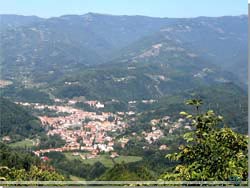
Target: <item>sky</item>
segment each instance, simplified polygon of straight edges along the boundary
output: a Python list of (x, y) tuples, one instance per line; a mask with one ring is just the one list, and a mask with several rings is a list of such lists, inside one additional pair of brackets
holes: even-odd
[(187, 17), (208, 16), (215, 17), (229, 15), (238, 15), (247, 14), (248, 2), (247, 0), (0, 0), (0, 14), (34, 15), (45, 18), (71, 14), (76, 14), (81, 15), (89, 12), (110, 14), (117, 15), (142, 15), (156, 17), (174, 17), (178, 18), (182, 17), (189, 18)]

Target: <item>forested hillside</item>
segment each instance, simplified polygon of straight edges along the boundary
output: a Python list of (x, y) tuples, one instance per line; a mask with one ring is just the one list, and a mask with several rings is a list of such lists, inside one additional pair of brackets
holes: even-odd
[(241, 180), (247, 180), (247, 136), (248, 131), (247, 60), (247, 16), (200, 17), (194, 18), (157, 18), (142, 16), (120, 16), (92, 13), (81, 15), (67, 15), (50, 18), (41, 18), (34, 16), (0, 15), (0, 35), (1, 39), (0, 62), (0, 177), (4, 180), (71, 180), (75, 181), (96, 180), (136, 180), (169, 180), (180, 181), (185, 180), (200, 181), (204, 180), (229, 181), (235, 177)]
[(5, 135), (6, 136), (10, 137), (10, 139), (19, 140), (25, 138), (30, 138), (35, 136), (44, 131), (41, 125), (39, 120), (28, 112), (22, 107), (6, 99), (1, 97), (0, 100), (0, 107), (1, 105), (0, 112), (0, 123), (1, 127), (0, 132), (0, 136), (2, 139)]
[(64, 180), (64, 177), (56, 172), (54, 168), (53, 168), (47, 164), (42, 162), (39, 158), (34, 156), (33, 154), (25, 152), (26, 151), (17, 151), (0, 142), (0, 175), (1, 181), (57, 181)]

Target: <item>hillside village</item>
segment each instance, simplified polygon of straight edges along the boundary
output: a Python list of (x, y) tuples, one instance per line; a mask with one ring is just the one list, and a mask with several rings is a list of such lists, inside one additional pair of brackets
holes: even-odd
[[(57, 152), (62, 152), (71, 151), (74, 156), (78, 155), (83, 159), (97, 158), (100, 153), (109, 153), (111, 158), (118, 156), (117, 151), (114, 150), (115, 143), (124, 148), (130, 139), (129, 137), (117, 139), (114, 134), (118, 135), (126, 130), (130, 126), (128, 122), (129, 117), (135, 115), (134, 111), (113, 113), (109, 112), (103, 112), (99, 113), (86, 111), (73, 106), (79, 101), (75, 100), (70, 100), (66, 102), (60, 99), (54, 99), (55, 103), (54, 105), (47, 105), (38, 103), (16, 102), (18, 104), (32, 108), (36, 110), (41, 110), (48, 109), (57, 113), (59, 115), (55, 117), (45, 116), (38, 116), (43, 126), (47, 132), (47, 136), (59, 135), (66, 143), (63, 147), (57, 148), (42, 149), (40, 150), (34, 151), (34, 154), (41, 157), (46, 153), (54, 151)], [(191, 127), (185, 125), (185, 120), (181, 118), (176, 122), (172, 122), (170, 116), (165, 116), (164, 118), (151, 120), (152, 130), (149, 132), (144, 131), (140, 134), (145, 139), (148, 144), (152, 144), (165, 136), (163, 131), (159, 125), (160, 124), (165, 127), (169, 127), (169, 134), (172, 134), (174, 130), (179, 128), (183, 125), (184, 129), (191, 129)], [(104, 104), (99, 101), (85, 101), (84, 103), (94, 108), (99, 109), (104, 108)], [(164, 144), (159, 147), (159, 150), (165, 150), (169, 148)], [(151, 100), (148, 101), (144, 100), (143, 103), (149, 103), (156, 102)], [(129, 105), (137, 103), (135, 101), (128, 101)], [(88, 152), (84, 155), (79, 152)], [(131, 136), (137, 136), (133, 132)], [(60, 115), (61, 112), (65, 115)], [(59, 106), (55, 104), (60, 103)], [(129, 118), (132, 120), (135, 118)]]

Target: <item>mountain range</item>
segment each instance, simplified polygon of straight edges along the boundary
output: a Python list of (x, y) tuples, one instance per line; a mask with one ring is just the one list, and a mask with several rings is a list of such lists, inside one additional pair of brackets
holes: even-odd
[[(247, 32), (248, 19), (247, 15), (235, 16), (184, 18), (161, 18), (141, 16), (120, 16), (92, 13), (82, 15), (67, 15), (49, 18), (40, 18), (36, 16), (0, 15), (0, 123), (1, 127), (0, 134), (1, 142), (6, 142), (9, 146), (1, 143), (2, 165), (21, 170), (24, 166), (39, 165), (38, 159), (30, 154), (17, 156), (23, 150), (35, 150), (68, 146), (77, 142), (82, 146), (90, 146), (82, 141), (94, 139), (91, 146), (99, 142), (99, 133), (105, 136), (104, 146), (110, 137), (114, 147), (114, 152), (99, 153), (96, 158), (86, 158), (91, 153), (80, 149), (64, 152), (51, 152), (43, 154), (42, 159), (47, 158), (45, 167), (51, 166), (67, 178), (65, 180), (158, 180), (162, 173), (170, 172), (177, 163), (165, 158), (167, 154), (177, 152), (185, 142), (183, 134), (193, 130), (189, 120), (185, 120), (181, 114), (188, 112), (204, 122), (204, 126), (214, 121), (220, 127), (230, 127), (235, 131), (246, 135), (248, 130), (247, 59)], [(111, 127), (123, 125), (127, 128), (108, 131), (99, 130), (99, 125), (108, 126), (110, 121)], [(201, 99), (203, 104), (195, 108), (184, 103), (189, 99)], [(223, 123), (207, 119), (214, 112)], [(49, 121), (44, 127), (37, 116)], [(109, 112), (109, 118), (104, 117), (104, 112)], [(92, 123), (96, 129), (91, 130)], [(130, 162), (129, 158), (137, 159)], [(120, 144), (127, 140), (124, 146)], [(99, 115), (102, 119), (95, 119)], [(50, 123), (56, 119), (57, 123)], [(57, 111), (51, 109), (63, 109)], [(106, 166), (109, 162), (112, 166)], [(207, 114), (202, 113), (209, 110)], [(98, 145), (97, 150), (101, 151)]]
[[(158, 40), (151, 43), (158, 42), (168, 39), (180, 45), (185, 44), (187, 49), (192, 49), (196, 54), (201, 56), (214, 63), (223, 67), (231, 67), (244, 60), (242, 56), (246, 51), (247, 45), (247, 16), (210, 18), (206, 17), (202, 17), (186, 19), (160, 18), (154, 18), (142, 16), (117, 16), (89, 13), (81, 16), (73, 15), (68, 15), (55, 18), (44, 19), (32, 16), (1, 15), (1, 33), (2, 43), (1, 48), (4, 55), (11, 51), (13, 59), (21, 63), (33, 63), (38, 66), (42, 63), (51, 67), (58, 64), (62, 65), (70, 63), (72, 64), (90, 64), (108, 62), (118, 51), (122, 51), (121, 54), (126, 54), (122, 49), (127, 47), (131, 50), (130, 46), (139, 45), (150, 40)], [(51, 62), (56, 58), (58, 62)], [(7, 62), (9, 58), (5, 58)]]
[(3, 95), (11, 95), (17, 98), (23, 93), (27, 96), (39, 92), (39, 96), (52, 95), (58, 97), (70, 98), (78, 96), (84, 96), (90, 99), (111, 99), (130, 100), (156, 98), (177, 93), (187, 89), (214, 84), (233, 84), (245, 89), (247, 84), (247, 15), (238, 16), (183, 18), (155, 18), (143, 16), (119, 16), (90, 13), (82, 15), (67, 15), (45, 19), (33, 16), (0, 15), (1, 22), (0, 27), (1, 42), (0, 55), (1, 79), (13, 82), (13, 84), (3, 89)]

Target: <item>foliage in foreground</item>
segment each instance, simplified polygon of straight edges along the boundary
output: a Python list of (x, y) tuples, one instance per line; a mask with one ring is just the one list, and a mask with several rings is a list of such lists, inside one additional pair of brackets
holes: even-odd
[(196, 100), (189, 100), (186, 104), (195, 106), (198, 114), (194, 115), (184, 112), (179, 113), (190, 120), (190, 124), (194, 127), (194, 131), (184, 134), (184, 138), (188, 143), (179, 147), (180, 152), (167, 155), (166, 157), (174, 161), (178, 161), (180, 163), (174, 168), (174, 172), (164, 174), (161, 178), (165, 180), (201, 180), (228, 181), (232, 177), (237, 177), (242, 180), (246, 180), (248, 175), (247, 160), (248, 160), (247, 153), (247, 136), (242, 135), (233, 131), (232, 129), (225, 127), (221, 128), (217, 128), (223, 121), (223, 117), (217, 115), (211, 110), (201, 114), (199, 111), (199, 107), (203, 102)]
[(122, 163), (120, 164), (114, 164), (116, 165), (112, 168), (106, 171), (99, 179), (99, 180), (104, 181), (146, 181), (154, 179), (154, 178), (151, 173), (146, 167), (140, 166), (136, 166), (136, 165), (133, 167), (129, 166), (129, 164)]
[(27, 171), (24, 169), (17, 169), (13, 168), (9, 169), (8, 167), (0, 167), (0, 174), (1, 180), (12, 181), (63, 181), (64, 179), (64, 177), (56, 172), (55, 171), (47, 170), (39, 168), (36, 166), (32, 166), (30, 170), (28, 171)]
[(26, 151), (20, 151), (22, 150), (17, 151), (0, 142), (0, 179), (6, 181), (57, 181), (64, 180), (64, 177), (56, 172), (55, 169), (42, 162), (39, 158)]

